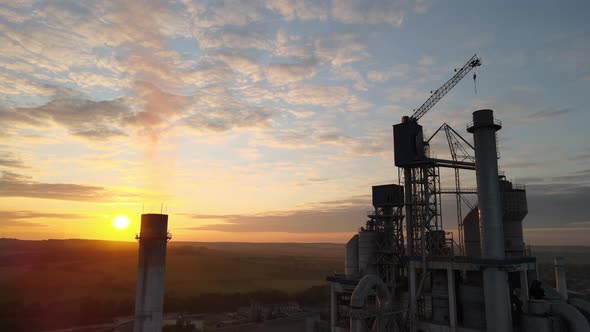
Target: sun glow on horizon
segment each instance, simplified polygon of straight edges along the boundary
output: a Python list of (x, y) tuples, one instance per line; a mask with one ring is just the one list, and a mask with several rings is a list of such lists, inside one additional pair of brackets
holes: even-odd
[(116, 229), (120, 229), (121, 230), (125, 229), (129, 226), (130, 222), (129, 218), (128, 217), (123, 215), (120, 215), (113, 219), (113, 225)]

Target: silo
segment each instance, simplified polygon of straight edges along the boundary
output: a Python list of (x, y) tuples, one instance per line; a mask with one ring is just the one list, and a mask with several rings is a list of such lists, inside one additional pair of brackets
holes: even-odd
[(526, 196), (526, 192), (523, 186), (514, 185), (510, 182), (501, 177), (500, 182), (500, 186), (502, 198), (504, 238), (506, 255), (510, 257), (521, 256), (524, 254), (524, 244), (522, 222), (528, 212)]
[(165, 273), (166, 250), (167, 242), (170, 238), (167, 229), (168, 219), (168, 215), (162, 214), (142, 214), (140, 233), (137, 237), (139, 241), (139, 253), (137, 283), (135, 309), (134, 332), (160, 332), (162, 328), (163, 304), (164, 295)]
[(376, 245), (378, 234), (377, 232), (373, 231), (362, 230), (358, 235), (358, 258), (359, 264), (358, 268), (360, 273), (363, 274), (376, 273), (376, 266), (373, 264), (374, 260)]
[(464, 239), (465, 255), (469, 257), (481, 257), (481, 247), (479, 229), (478, 207), (476, 205), (465, 217), (463, 221), (463, 233)]
[[(502, 212), (503, 234), (505, 253), (507, 257), (523, 256), (525, 250), (523, 233), (522, 222), (528, 211), (527, 207), (526, 192), (524, 186), (514, 185), (501, 176), (499, 183), (502, 206)], [(465, 255), (471, 257), (481, 257), (481, 246), (479, 230), (480, 228), (478, 210), (477, 206), (467, 214), (463, 221), (463, 226), (465, 250)]]
[(345, 273), (346, 277), (352, 278), (357, 276), (359, 269), (359, 236), (360, 235), (356, 234), (349, 240), (345, 247)]

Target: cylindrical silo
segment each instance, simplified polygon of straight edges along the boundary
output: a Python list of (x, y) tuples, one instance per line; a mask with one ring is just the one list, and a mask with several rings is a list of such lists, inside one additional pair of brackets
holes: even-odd
[(143, 214), (141, 217), (141, 227), (139, 237), (139, 256), (136, 295), (135, 310), (134, 332), (160, 332), (162, 328), (163, 305), (165, 277), (166, 248), (169, 237), (167, 228), (168, 220), (168, 215), (162, 214)]
[(358, 235), (358, 249), (359, 273), (363, 274), (376, 273), (376, 266), (373, 265), (374, 260), (376, 245), (378, 234), (377, 232), (373, 231), (362, 230)]
[(345, 273), (346, 277), (352, 278), (357, 276), (359, 269), (359, 237), (357, 233), (349, 240), (345, 247)]
[[(480, 229), (481, 251), (482, 258), (488, 259), (501, 260), (505, 258), (504, 238), (502, 215), (502, 205), (499, 184), (496, 138), (496, 132), (501, 128), (501, 124), (494, 119), (492, 110), (486, 109), (473, 112), (473, 123), (468, 127), (468, 131), (473, 133), (474, 139), (476, 173)], [(512, 330), (511, 307), (507, 272), (499, 267), (489, 266), (483, 271), (486, 318), (487, 331), (508, 331)]]
[(479, 225), (478, 210), (477, 206), (466, 215), (463, 221), (463, 233), (464, 239), (465, 255), (469, 257), (481, 257), (481, 246), (479, 230)]

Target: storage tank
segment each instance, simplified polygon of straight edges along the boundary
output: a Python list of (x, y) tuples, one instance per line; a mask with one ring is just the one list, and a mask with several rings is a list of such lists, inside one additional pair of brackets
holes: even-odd
[(528, 212), (526, 193), (524, 186), (514, 185), (503, 177), (500, 180), (500, 190), (502, 198), (503, 217), (505, 248), (507, 257), (522, 256), (524, 253), (524, 245), (522, 221)]
[[(507, 257), (517, 257), (523, 255), (525, 249), (524, 242), (522, 221), (528, 212), (525, 187), (521, 186), (515, 185), (501, 177), (499, 183), (502, 206), (502, 217), (505, 252)], [(478, 208), (476, 205), (475, 208), (467, 214), (463, 221), (465, 251), (465, 255), (471, 257), (481, 257), (480, 230)]]
[(345, 247), (345, 273), (346, 277), (350, 278), (357, 277), (359, 270), (359, 236), (360, 235), (356, 234), (349, 240)]
[(358, 269), (361, 274), (376, 273), (376, 266), (372, 263), (374, 262), (374, 258), (378, 233), (373, 231), (362, 230), (358, 235), (358, 260), (359, 264)]
[(481, 249), (479, 229), (478, 207), (476, 205), (465, 217), (463, 221), (463, 231), (465, 251), (465, 255), (469, 257), (481, 257)]

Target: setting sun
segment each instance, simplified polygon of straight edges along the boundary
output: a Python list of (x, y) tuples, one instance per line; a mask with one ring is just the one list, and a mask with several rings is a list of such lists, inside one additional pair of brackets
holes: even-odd
[(128, 217), (124, 216), (120, 215), (122, 216), (117, 216), (113, 221), (113, 226), (118, 229), (124, 229), (128, 227), (130, 223), (130, 221)]

